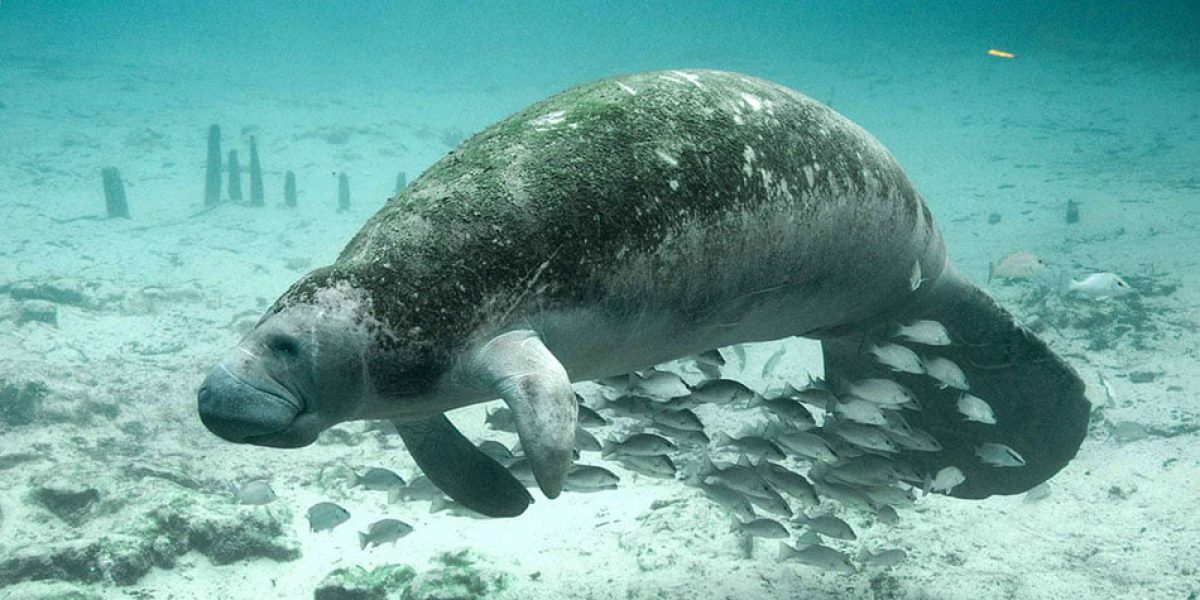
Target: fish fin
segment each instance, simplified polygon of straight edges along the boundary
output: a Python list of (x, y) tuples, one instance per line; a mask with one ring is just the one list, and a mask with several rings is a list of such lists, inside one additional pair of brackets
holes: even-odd
[[(841, 335), (822, 338), (826, 376), (833, 382), (879, 377), (893, 377), (919, 397), (925, 409), (905, 417), (912, 427), (935, 433), (942, 449), (936, 452), (902, 451), (899, 457), (920, 472), (935, 472), (946, 464), (959, 465), (967, 480), (953, 489), (951, 495), (962, 498), (982, 498), (997, 494), (1008, 495), (1024, 492), (1045, 481), (1062, 469), (1075, 455), (1086, 434), (1090, 408), (1077, 372), (977, 287), (949, 267), (910, 302), (861, 325), (842, 328)], [(892, 376), (855, 350), (861, 335), (883, 335), (890, 323), (918, 319), (936, 320), (957, 333), (956, 343), (941, 348), (942, 355), (958, 364), (972, 384), (972, 393), (988, 399), (998, 423), (987, 428), (964, 426), (956, 409), (957, 389), (939, 389), (930, 378), (904, 374)], [(996, 470), (975, 457), (975, 447), (984, 442), (1002, 443), (1013, 448), (1027, 460), (1025, 467)]]
[(365, 550), (370, 540), (369, 535), (360, 531), (358, 534), (360, 545), (360, 550)]
[(411, 456), (431, 482), (457, 502), (484, 515), (495, 517), (510, 517), (520, 515), (533, 500), (520, 482), (501, 465), (481, 451), (457, 430), (444, 414), (428, 418), (410, 421), (393, 420)]
[(393, 504), (398, 502), (403, 498), (404, 488), (398, 486), (389, 489), (388, 492), (387, 504)]

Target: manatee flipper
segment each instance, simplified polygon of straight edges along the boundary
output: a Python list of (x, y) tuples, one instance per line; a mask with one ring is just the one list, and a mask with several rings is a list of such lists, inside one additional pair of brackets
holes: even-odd
[(541, 490), (550, 499), (556, 498), (561, 492), (564, 481), (573, 464), (578, 407), (569, 378), (564, 368), (534, 332), (529, 330), (516, 330), (501, 334), (482, 345), (474, 354), (465, 374), (471, 385), (483, 386), (495, 391), (512, 411), (522, 447)]
[(421, 420), (393, 420), (408, 450), (425, 475), (441, 490), (457, 502), (470, 509), (491, 517), (513, 517), (521, 514), (533, 500), (524, 487), (509, 471), (482, 452), (456, 429), (444, 414)]
[[(900, 458), (930, 476), (945, 466), (957, 466), (967, 478), (949, 493), (953, 496), (972, 499), (1025, 492), (1053, 476), (1071, 460), (1085, 437), (1090, 411), (1083, 383), (1074, 370), (990, 297), (949, 267), (926, 289), (919, 290), (909, 304), (864, 329), (839, 337), (822, 337), (827, 379), (836, 392), (847, 381), (876, 377), (894, 379), (916, 394), (923, 410), (903, 412), (908, 423), (933, 435), (944, 448), (939, 452), (903, 451)], [(942, 356), (955, 362), (966, 375), (971, 394), (988, 402), (996, 416), (995, 425), (968, 421), (957, 411), (958, 389), (942, 389), (929, 376), (890, 372), (862, 350), (885, 338), (896, 324), (925, 318), (943, 323), (953, 342), (948, 347), (905, 344), (925, 356)], [(1027, 463), (1019, 467), (996, 467), (980, 461), (975, 449), (984, 442), (1003, 444), (1017, 451)]]

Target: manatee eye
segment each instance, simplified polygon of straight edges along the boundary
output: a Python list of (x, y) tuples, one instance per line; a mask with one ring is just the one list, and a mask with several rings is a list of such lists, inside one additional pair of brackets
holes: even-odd
[(266, 342), (267, 347), (276, 353), (287, 358), (295, 358), (299, 356), (300, 350), (298, 342), (294, 337), (280, 334), (274, 334), (269, 337)]

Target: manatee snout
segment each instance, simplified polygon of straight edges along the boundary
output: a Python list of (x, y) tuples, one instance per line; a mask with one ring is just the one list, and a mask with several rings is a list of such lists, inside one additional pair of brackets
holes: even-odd
[(198, 411), (201, 420), (208, 429), (218, 436), (231, 442), (286, 447), (305, 446), (312, 441), (305, 438), (295, 426), (303, 408), (298, 403), (285, 395), (253, 384), (235, 374), (223, 363), (216, 366), (204, 381), (198, 392)]

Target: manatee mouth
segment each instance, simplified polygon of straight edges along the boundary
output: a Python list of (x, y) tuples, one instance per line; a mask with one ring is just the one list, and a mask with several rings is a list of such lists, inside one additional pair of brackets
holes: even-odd
[(320, 428), (315, 427), (315, 416), (303, 413), (302, 406), (285, 390), (274, 384), (255, 385), (236, 375), (223, 365), (217, 365), (205, 380), (198, 391), (198, 411), (201, 420), (210, 431), (227, 441), (272, 447), (291, 448), (310, 445), (316, 438)]

